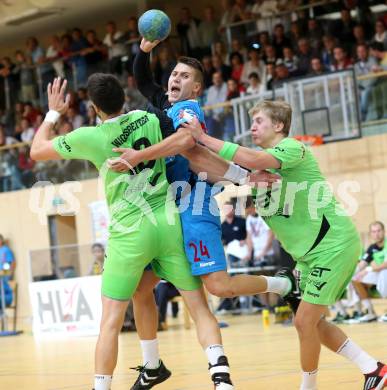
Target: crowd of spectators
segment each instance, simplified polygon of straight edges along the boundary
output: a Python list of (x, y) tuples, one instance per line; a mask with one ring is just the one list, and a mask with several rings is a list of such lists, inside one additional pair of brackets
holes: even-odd
[[(166, 86), (169, 75), (179, 55), (187, 55), (199, 58), (203, 63), (205, 84), (202, 99), (204, 105), (211, 106), (226, 102), (245, 94), (257, 94), (280, 87), (289, 78), (308, 75), (312, 76), (353, 67), (358, 76), (387, 69), (387, 48), (386, 15), (373, 15), (369, 7), (371, 1), (342, 1), (314, 8), (316, 18), (309, 18), (305, 9), (297, 10), (302, 4), (310, 2), (296, 0), (290, 1), (277, 0), (249, 2), (245, 0), (222, 0), (222, 13), (216, 14), (212, 5), (203, 8), (202, 14), (193, 16), (188, 6), (181, 8), (179, 20), (175, 22), (179, 42), (175, 39), (168, 39), (156, 48), (151, 64), (155, 80), (161, 85)], [(54, 76), (66, 77), (69, 81), (71, 97), (71, 110), (62, 118), (53, 135), (64, 134), (82, 125), (96, 125), (96, 115), (88, 100), (86, 86), (88, 75), (98, 71), (115, 73), (127, 85), (125, 110), (145, 107), (147, 103), (135, 87), (135, 81), (131, 75), (133, 60), (139, 49), (139, 36), (136, 17), (130, 17), (125, 31), (120, 31), (113, 20), (107, 23), (105, 37), (100, 36), (93, 30), (83, 31), (79, 28), (74, 28), (61, 36), (51, 36), (49, 47), (43, 47), (35, 37), (28, 37), (23, 48), (19, 48), (12, 57), (3, 57), (0, 61), (0, 146), (21, 142), (30, 142), (43, 119), (42, 113), (45, 108), (44, 90)], [(29, 158), (27, 149), (10, 150), (6, 153), (0, 153), (0, 191), (13, 190), (30, 186), (39, 174), (39, 170)], [(212, 134), (225, 139), (232, 139), (235, 131), (232, 110), (218, 105), (206, 111), (207, 126)], [(377, 82), (376, 78), (358, 81), (362, 120), (366, 119), (372, 89)], [(317, 17), (335, 10), (340, 12), (340, 18), (329, 22)], [(227, 43), (225, 31), (229, 23), (247, 21), (231, 28), (232, 41)], [(356, 10), (356, 18), (351, 15)]]

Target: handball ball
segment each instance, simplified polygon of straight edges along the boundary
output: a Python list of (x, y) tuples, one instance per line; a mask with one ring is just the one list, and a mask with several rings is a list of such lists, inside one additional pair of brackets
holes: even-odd
[(156, 40), (162, 40), (166, 38), (169, 34), (171, 29), (171, 22), (168, 16), (162, 11), (156, 9), (152, 9), (144, 13), (140, 18), (138, 22), (138, 28), (141, 35), (147, 40), (152, 42)]

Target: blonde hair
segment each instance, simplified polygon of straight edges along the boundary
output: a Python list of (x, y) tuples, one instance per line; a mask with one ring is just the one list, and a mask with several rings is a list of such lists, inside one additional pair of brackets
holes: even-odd
[(290, 129), (292, 114), (292, 110), (290, 105), (284, 101), (280, 100), (271, 101), (267, 100), (264, 100), (259, 102), (253, 107), (249, 111), (249, 115), (252, 117), (259, 112), (262, 111), (270, 118), (272, 122), (277, 123), (283, 123), (283, 127), (282, 132), (288, 137)]

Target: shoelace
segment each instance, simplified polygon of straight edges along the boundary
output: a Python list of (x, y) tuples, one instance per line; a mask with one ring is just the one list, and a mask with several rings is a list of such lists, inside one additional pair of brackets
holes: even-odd
[(146, 364), (142, 366), (140, 365), (136, 367), (130, 367), (131, 370), (134, 370), (142, 373), (143, 372), (147, 369), (146, 368), (147, 362)]

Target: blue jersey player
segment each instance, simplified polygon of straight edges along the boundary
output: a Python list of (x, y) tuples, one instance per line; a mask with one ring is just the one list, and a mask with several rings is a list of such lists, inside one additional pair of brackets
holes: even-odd
[[(218, 209), (214, 195), (220, 190), (196, 175), (189, 167), (207, 167), (199, 171), (211, 172), (214, 167), (215, 177), (236, 181), (246, 176), (246, 172), (234, 165), (229, 165), (224, 161), (198, 145), (180, 155), (174, 156), (174, 141), (169, 142), (170, 136), (160, 143), (139, 151), (115, 149), (123, 153), (121, 157), (134, 166), (143, 161), (163, 157), (167, 158), (167, 176), (171, 183), (179, 183), (176, 195), (176, 201), (180, 209), (186, 255), (191, 265), (192, 273), (201, 277), (208, 292), (220, 297), (230, 297), (242, 295), (253, 295), (269, 291), (286, 295), (291, 289), (289, 280), (282, 277), (271, 277), (247, 275), (239, 275), (231, 278), (227, 272), (227, 264), (221, 240), (221, 227)], [(149, 42), (143, 39), (134, 64), (134, 73), (139, 90), (149, 101), (152, 105), (148, 110), (164, 110), (177, 132), (182, 123), (199, 120), (201, 127), (205, 128), (204, 115), (196, 99), (202, 93), (203, 77), (200, 61), (187, 57), (180, 58), (169, 79), (167, 93), (153, 82), (149, 65), (149, 53), (158, 42)], [(152, 290), (158, 279), (150, 272), (145, 272), (143, 278), (133, 299), (137, 330), (141, 341), (145, 368), (143, 368), (133, 389), (149, 389), (158, 381), (154, 370), (159, 361), (156, 336), (157, 309), (155, 305)], [(213, 335), (209, 335), (206, 351), (209, 360), (210, 374), (217, 390), (233, 389), (229, 376), (229, 369), (222, 345), (211, 341)], [(146, 382), (144, 378), (148, 376), (151, 368), (156, 382)]]

